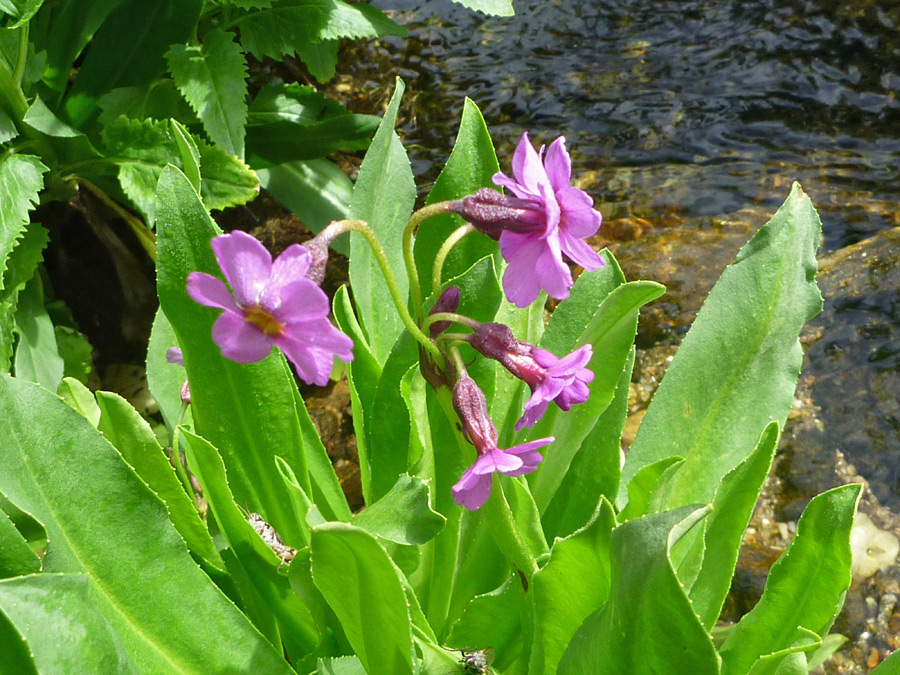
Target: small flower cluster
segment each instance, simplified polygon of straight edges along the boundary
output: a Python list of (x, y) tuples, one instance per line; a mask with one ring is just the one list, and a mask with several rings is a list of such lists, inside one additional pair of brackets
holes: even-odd
[[(198, 304), (223, 310), (213, 325), (212, 336), (224, 356), (241, 364), (264, 359), (274, 346), (282, 350), (303, 381), (323, 387), (328, 382), (335, 356), (346, 362), (353, 359), (353, 342), (329, 322), (329, 300), (320, 287), (331, 241), (344, 230), (367, 228), (359, 221), (337, 221), (304, 246), (295, 243), (274, 260), (263, 244), (240, 230), (213, 238), (212, 247), (228, 286), (219, 278), (197, 271), (187, 276), (187, 292)], [(543, 458), (537, 450), (555, 440), (550, 436), (501, 450), (497, 445), (497, 431), (489, 417), (484, 393), (467, 373), (457, 347), (465, 342), (485, 357), (495, 360), (528, 385), (532, 393), (515, 428), (532, 427), (544, 414), (551, 401), (564, 411), (587, 400), (594, 375), (587, 367), (594, 353), (588, 344), (561, 358), (516, 338), (507, 326), (497, 323), (479, 323), (455, 313), (460, 301), (460, 289), (451, 286), (440, 296), (426, 324), (429, 335), (416, 336), (444, 359), (444, 364), (427, 357), (421, 360), (422, 374), (431, 385), (453, 387), (453, 404), (466, 438), (477, 450), (477, 458), (452, 489), (455, 502), (471, 510), (479, 509), (490, 496), (493, 472), (517, 477), (534, 471)], [(507, 265), (502, 282), (507, 299), (518, 307), (528, 307), (544, 291), (560, 301), (568, 296), (574, 279), (563, 255), (588, 270), (600, 269), (604, 260), (583, 240), (597, 232), (602, 220), (587, 193), (571, 186), (571, 162), (563, 136), (538, 153), (524, 134), (512, 158), (513, 178), (498, 171), (493, 183), (510, 191), (514, 197), (486, 188), (460, 200), (443, 203), (443, 212), (459, 213), (474, 229), (497, 240)], [(472, 333), (454, 335), (445, 332), (454, 323), (468, 327)]]

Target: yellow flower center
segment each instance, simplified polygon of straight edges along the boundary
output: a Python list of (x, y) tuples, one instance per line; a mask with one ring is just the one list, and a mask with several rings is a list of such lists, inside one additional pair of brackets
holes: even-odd
[(267, 311), (258, 305), (247, 308), (244, 308), (244, 320), (254, 325), (265, 334), (272, 337), (283, 334), (284, 325), (280, 322)]

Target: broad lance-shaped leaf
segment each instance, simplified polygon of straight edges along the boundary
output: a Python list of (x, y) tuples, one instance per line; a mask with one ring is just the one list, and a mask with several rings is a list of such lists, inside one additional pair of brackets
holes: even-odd
[(556, 440), (538, 470), (529, 477), (537, 504), (543, 512), (554, 495), (582, 442), (615, 395), (616, 386), (633, 344), (640, 307), (662, 295), (666, 288), (653, 282), (637, 281), (618, 285), (602, 302), (590, 322), (584, 329), (576, 345), (593, 344), (593, 356), (587, 367), (594, 373), (588, 400), (574, 407), (572, 411), (564, 412), (551, 402), (543, 417), (526, 436), (531, 439), (554, 435)]
[[(53, 673), (140, 673), (139, 665), (131, 660), (110, 622), (96, 610), (91, 578), (85, 574), (39, 574), (0, 581), (0, 611), (8, 617), (25, 638), (39, 672), (45, 675)], [(19, 672), (14, 668), (6, 671), (10, 666), (4, 643), (4, 672)]]
[[(256, 611), (268, 615), (256, 620), (264, 624), (272, 615), (278, 620), (278, 633), (283, 641), (288, 654), (294, 663), (313, 650), (318, 640), (317, 629), (308, 609), (291, 589), (287, 576), (280, 574), (278, 569), (283, 562), (254, 529), (237, 505), (229, 488), (225, 468), (215, 448), (204, 439), (183, 429), (187, 442), (186, 452), (190, 467), (200, 482), (213, 514), (234, 557), (225, 559), (232, 571), (235, 562), (242, 568), (243, 576), (257, 598), (245, 598), (252, 617)], [(305, 529), (307, 523), (298, 523)]]
[(267, 56), (278, 60), (284, 55), (292, 55), (304, 44), (345, 38), (358, 39), (393, 35), (406, 38), (407, 32), (403, 27), (389, 19), (379, 10), (365, 3), (350, 4), (337, 0), (296, 0), (289, 4), (282, 3), (276, 6), (245, 14), (234, 20), (229, 27), (239, 27), (243, 48), (259, 58)]
[[(460, 199), (484, 187), (494, 187), (491, 178), (500, 168), (486, 124), (480, 111), (473, 101), (466, 98), (458, 132), (451, 154), (436, 181), (427, 199), (428, 204), (454, 199)], [(428, 219), (417, 231), (415, 245), (415, 259), (421, 281), (423, 296), (434, 292), (431, 286), (433, 263), (439, 248), (453, 231), (465, 224), (460, 216), (453, 214), (442, 214)], [(496, 255), (499, 260), (497, 243), (489, 237), (479, 234), (470, 234), (455, 245), (444, 265), (443, 279), (447, 280), (464, 272), (486, 255)]]
[(525, 673), (528, 664), (524, 661), (528, 655), (523, 653), (523, 620), (528, 616), (527, 595), (517, 574), (513, 573), (501, 586), (491, 591), (472, 598), (467, 604), (460, 619), (454, 623), (446, 641), (448, 645), (468, 647), (478, 645), (490, 646), (495, 650), (496, 658), (493, 666), (501, 672)]
[[(398, 284), (401, 296), (405, 301), (408, 289), (401, 247), (402, 234), (414, 206), (416, 190), (410, 164), (405, 151), (394, 129), (399, 106), (405, 87), (404, 82), (397, 77), (395, 90), (382, 121), (363, 162), (355, 185), (351, 205), (351, 217), (368, 223), (385, 249), (386, 256)], [(404, 326), (395, 308), (381, 269), (368, 243), (361, 234), (352, 233), (349, 276), (360, 321), (368, 336), (373, 353), (380, 364), (385, 362)]]
[(256, 166), (322, 158), (337, 150), (365, 150), (381, 121), (377, 116), (354, 114), (338, 102), (326, 97), (312, 87), (293, 83), (269, 85), (261, 90), (250, 106), (247, 124), (247, 151), (250, 163)]
[(843, 603), (844, 595), (851, 582), (851, 562), (850, 533), (861, 488), (859, 484), (850, 484), (830, 490), (812, 499), (799, 520), (795, 538), (770, 571), (762, 597), (756, 607), (743, 617), (720, 649), (724, 675), (746, 673), (756, 660), (770, 653), (788, 648), (800, 637), (802, 629), (824, 636), (829, 630)]
[(624, 466), (619, 498), (626, 501), (624, 486), (641, 467), (668, 456), (683, 456), (686, 461), (673, 480), (665, 508), (710, 501), (721, 478), (743, 460), (752, 450), (762, 429), (772, 420), (784, 425), (803, 358), (798, 336), (802, 325), (821, 310), (823, 300), (815, 283), (816, 264), (815, 253), (822, 229), (813, 205), (796, 182), (787, 200), (771, 220), (747, 244), (717, 282), (678, 351), (648, 409)]
[(15, 317), (15, 330), (19, 337), (14, 358), (14, 369), (17, 376), (40, 384), (50, 391), (56, 391), (64, 375), (64, 363), (59, 353), (53, 324), (45, 306), (42, 282), (40, 274), (36, 273), (19, 294)]
[(563, 675), (579, 674), (598, 675), (629, 673), (690, 673), (694, 675), (719, 674), (719, 660), (710, 636), (700, 623), (676, 574), (669, 556), (673, 544), (708, 513), (708, 508), (685, 507), (629, 521), (613, 531), (610, 544), (611, 590), (609, 602), (585, 621), (572, 640), (561, 661), (557, 672)]
[(586, 526), (565, 539), (558, 539), (554, 542), (549, 561), (533, 578), (531, 598), (534, 608), (534, 637), (528, 672), (534, 675), (555, 673), (559, 662), (573, 636), (586, 618), (605, 604), (610, 596), (610, 560), (609, 551), (611, 534), (616, 526), (615, 513), (609, 501), (602, 499), (594, 516)]
[(707, 629), (711, 629), (718, 618), (730, 587), (744, 531), (748, 524), (757, 500), (772, 463), (780, 435), (777, 423), (772, 422), (764, 430), (752, 453), (740, 464), (722, 479), (712, 502), (712, 511), (703, 524), (703, 548), (702, 564), (691, 584), (679, 567), (679, 575), (685, 585), (690, 587), (689, 593), (696, 612)]
[(166, 55), (170, 71), (178, 88), (202, 122), (204, 129), (212, 141), (228, 153), (242, 159), (244, 155), (244, 127), (247, 117), (247, 71), (246, 62), (240, 47), (234, 40), (234, 34), (217, 29), (205, 33), (201, 46), (173, 44)]
[(164, 502), (174, 525), (192, 551), (218, 570), (224, 572), (224, 564), (206, 527), (200, 518), (195, 505), (182, 486), (150, 426), (138, 413), (130, 403), (115, 393), (98, 391), (96, 397), (101, 414), (97, 428), (135, 470), (142, 479)]
[(351, 646), (371, 675), (399, 675), (413, 672), (413, 651), (409, 609), (398, 570), (374, 536), (354, 526), (342, 523), (325, 523), (312, 530), (311, 559), (313, 581), (337, 616)]
[(570, 464), (569, 469), (542, 517), (542, 522), (547, 538), (564, 537), (585, 526), (601, 496), (611, 501), (617, 493), (621, 466), (621, 437), (625, 424), (634, 358), (633, 350), (618, 382), (614, 399), (599, 418)]
[(157, 223), (158, 243), (158, 290), (161, 306), (171, 324), (183, 352), (191, 387), (193, 419), (198, 432), (218, 449), (228, 470), (235, 498), (249, 510), (264, 513), (272, 526), (290, 543), (300, 540), (299, 524), (294, 523), (292, 509), (279, 498), (282, 482), (275, 466), (275, 454), (282, 457), (291, 465), (308, 495), (310, 488), (301, 430), (294, 406), (295, 383), (283, 355), (275, 352), (259, 363), (238, 364), (223, 357), (211, 334), (212, 326), (219, 313), (192, 301), (185, 290), (186, 276), (193, 271), (221, 274), (209, 243), (219, 231), (185, 176), (177, 168), (169, 167), (163, 171), (158, 190), (159, 216)]
[(37, 156), (12, 154), (5, 157), (0, 162), (0, 290), (3, 290), (4, 272), (8, 265), (8, 259), (18, 240), (24, 233), (29, 221), (29, 212), (37, 203), (39, 193), (43, 187), (43, 175), (47, 168)]
[(282, 658), (198, 567), (169, 521), (164, 506), (114, 450), (86, 420), (51, 393), (31, 384), (0, 374), (0, 416), (4, 421), (6, 442), (0, 446), (0, 489), (9, 500), (44, 523), (51, 543), (44, 561), (44, 571), (86, 574), (90, 581), (93, 610), (109, 622), (138, 672), (208, 673), (211, 668), (241, 672), (292, 673)]

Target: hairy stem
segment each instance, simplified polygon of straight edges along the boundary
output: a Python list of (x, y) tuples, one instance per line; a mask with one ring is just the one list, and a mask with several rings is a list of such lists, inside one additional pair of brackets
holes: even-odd
[(438, 293), (442, 282), (442, 270), (447, 257), (454, 246), (464, 237), (475, 229), (472, 225), (467, 223), (456, 230), (447, 238), (440, 248), (436, 256), (433, 268), (432, 288), (434, 293)]
[(402, 235), (402, 246), (404, 262), (410, 285), (411, 300), (418, 317), (422, 317), (423, 311), (421, 285), (416, 268), (414, 254), (414, 238), (419, 224), (429, 217), (449, 212), (452, 201), (444, 201), (428, 205), (412, 213)]

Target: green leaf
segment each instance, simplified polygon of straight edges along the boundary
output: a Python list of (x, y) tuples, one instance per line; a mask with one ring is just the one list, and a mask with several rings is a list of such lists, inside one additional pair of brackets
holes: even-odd
[[(388, 262), (396, 278), (401, 296), (406, 297), (408, 287), (401, 247), (402, 234), (413, 208), (416, 192), (410, 164), (405, 151), (394, 129), (398, 110), (405, 86), (398, 77), (395, 90), (378, 131), (360, 168), (351, 203), (351, 217), (368, 223), (384, 247)], [(381, 270), (367, 242), (361, 234), (352, 233), (349, 276), (360, 321), (369, 338), (371, 349), (379, 363), (384, 363), (404, 327), (395, 309)]]
[(337, 616), (350, 643), (368, 673), (391, 675), (412, 672), (412, 639), (409, 610), (398, 570), (374, 536), (354, 526), (341, 523), (327, 523), (312, 529), (311, 558), (313, 581)]
[(651, 513), (659, 512), (658, 504), (660, 497), (676, 472), (684, 462), (684, 458), (678, 457), (667, 457), (644, 467), (635, 475), (626, 487), (629, 499), (628, 503), (619, 514), (619, 521), (624, 522)]
[(707, 514), (708, 509), (682, 508), (629, 521), (614, 530), (611, 539), (611, 593), (609, 602), (585, 621), (572, 640), (559, 665), (558, 672), (562, 675), (577, 673), (591, 674), (652, 672), (667, 673), (715, 674), (719, 672), (719, 662), (712, 641), (695, 614), (674, 570), (669, 555), (672, 545), (688, 530)]
[(170, 72), (178, 88), (202, 122), (204, 129), (211, 140), (229, 154), (243, 159), (245, 127), (247, 116), (247, 68), (244, 56), (232, 33), (214, 29), (205, 34), (201, 46), (173, 44), (166, 55)]
[[(277, 619), (281, 638), (292, 661), (297, 661), (314, 649), (318, 640), (318, 632), (309, 610), (291, 588), (287, 577), (278, 571), (283, 562), (254, 529), (235, 502), (229, 487), (225, 467), (215, 448), (204, 439), (184, 430), (187, 443), (186, 452), (190, 468), (199, 481), (215, 518), (234, 556), (225, 560), (234, 574), (232, 560), (238, 563), (258, 599), (246, 599), (252, 617), (255, 607)], [(262, 628), (258, 615), (256, 624)], [(305, 523), (299, 523), (299, 527), (306, 527)], [(275, 472), (274, 461), (271, 469)]]
[(17, 137), (19, 133), (13, 120), (5, 110), (0, 110), (0, 143), (4, 144)]
[[(748, 524), (763, 484), (769, 472), (778, 443), (779, 431), (777, 423), (772, 422), (764, 430), (752, 453), (740, 464), (722, 479), (713, 500), (711, 513), (704, 523), (704, 552), (701, 569), (689, 592), (695, 611), (707, 629), (711, 629), (718, 618), (729, 590), (744, 532)], [(679, 574), (683, 581), (687, 582), (684, 574)]]
[(46, 528), (32, 515), (24, 511), (7, 499), (4, 494), (0, 491), (0, 508), (6, 515), (24, 539), (31, 550), (42, 560), (46, 556), (48, 545), (48, 538)]
[(15, 315), (16, 323), (15, 330), (19, 338), (15, 353), (14, 366), (16, 376), (40, 384), (48, 390), (55, 392), (64, 375), (64, 363), (59, 354), (53, 324), (45, 308), (42, 282), (40, 274), (36, 273), (19, 294)]
[(310, 42), (297, 45), (297, 53), (300, 59), (307, 67), (313, 77), (322, 84), (331, 80), (335, 76), (338, 57), (339, 40), (325, 40), (315, 43)]
[(103, 673), (133, 673), (141, 671), (131, 659), (110, 622), (96, 610), (94, 591), (89, 576), (84, 574), (41, 574), (0, 581), (0, 609), (22, 633), (34, 657), (34, 661), (41, 674), (82, 672)]
[[(122, 189), (144, 216), (148, 223), (154, 222), (156, 211), (156, 187), (163, 169), (170, 164), (181, 166), (182, 152), (167, 120), (132, 120), (122, 116), (104, 128), (103, 139), (110, 159), (119, 166), (118, 178)], [(238, 159), (200, 140), (197, 143), (202, 181), (201, 193), (208, 208), (219, 209), (244, 203), (255, 197), (258, 190), (258, 182), (254, 173)]]
[(107, 126), (123, 115), (128, 118), (141, 121), (147, 119), (158, 120), (175, 119), (188, 126), (199, 122), (191, 109), (170, 78), (155, 81), (144, 87), (120, 87), (112, 90), (100, 98), (97, 105), (101, 110), (97, 121), (103, 126)]
[(182, 123), (175, 119), (169, 119), (171, 132), (177, 144), (181, 156), (182, 164), (185, 173), (194, 189), (199, 192), (201, 188), (200, 156), (198, 147), (187, 129)]
[(335, 295), (333, 303), (334, 316), (340, 330), (350, 337), (354, 343), (354, 360), (346, 364), (346, 370), (353, 412), (353, 426), (357, 441), (363, 498), (367, 503), (372, 503), (370, 460), (368, 449), (368, 426), (366, 421), (372, 414), (375, 393), (382, 373), (382, 368), (373, 355), (351, 304), (347, 286), (341, 286)]
[[(590, 322), (585, 327), (576, 345), (589, 344), (593, 345), (593, 356), (588, 366), (595, 376), (590, 386), (590, 395), (587, 401), (577, 405), (571, 412), (563, 412), (555, 404), (548, 407), (547, 411), (526, 437), (533, 439), (553, 435), (556, 440), (546, 454), (546, 458), (529, 480), (538, 506), (544, 511), (561, 483), (574, 456), (600, 416), (612, 400), (621, 374), (632, 348), (640, 307), (662, 295), (665, 288), (653, 282), (637, 281), (619, 285), (603, 299)], [(597, 272), (586, 274), (604, 274), (601, 270)]]
[(515, 14), (512, 0), (452, 0), (455, 2), (469, 9), (481, 12), (488, 15), (509, 17)]
[[(428, 204), (465, 197), (484, 187), (494, 187), (491, 178), (500, 168), (483, 116), (475, 103), (466, 97), (458, 134), (450, 156), (427, 199)], [(432, 274), (433, 262), (440, 247), (450, 234), (465, 223), (459, 215), (446, 214), (429, 218), (418, 230), (415, 243), (415, 257), (424, 296), (432, 292)], [(459, 242), (454, 248), (444, 265), (443, 278), (449, 278), (460, 275), (485, 255), (498, 255), (498, 246), (494, 240), (479, 233), (472, 233)]]
[[(177, 419), (182, 405), (180, 395), (181, 385), (186, 381), (186, 372), (183, 366), (169, 363), (166, 358), (167, 349), (178, 347), (177, 338), (163, 311), (159, 308), (154, 319), (148, 349), (146, 367), (148, 385), (153, 398), (157, 401), (164, 420), (170, 431), (175, 429)], [(182, 423), (190, 428), (192, 417), (189, 407)]]
[(233, 206), (241, 205), (252, 200), (258, 195), (259, 181), (254, 171), (240, 160), (217, 147), (209, 145), (201, 139), (197, 141), (200, 157), (200, 163), (202, 179), (201, 194), (204, 203), (210, 210), (220, 210)]
[(291, 56), (300, 45), (344, 38), (359, 39), (392, 35), (405, 38), (408, 34), (403, 27), (388, 18), (379, 10), (365, 3), (351, 5), (339, 0), (291, 0), (286, 2), (280, 2), (277, 6), (246, 14), (233, 21), (231, 25), (240, 29), (242, 44), (245, 50), (260, 58), (268, 56), (277, 60), (286, 54)]
[(14, 248), (7, 261), (7, 266), (0, 283), (0, 299), (14, 298), (14, 293), (23, 288), (26, 283), (32, 279), (38, 266), (43, 260), (44, 251), (49, 241), (49, 233), (47, 229), (36, 223), (29, 223)]
[(247, 133), (247, 149), (250, 162), (256, 167), (296, 161), (322, 158), (337, 150), (366, 150), (380, 122), (377, 116), (353, 114), (342, 105), (310, 87), (292, 83), (269, 85), (261, 90), (250, 106)]
[(873, 670), (871, 671), (870, 675), (894, 675), (898, 672), (900, 672), (900, 650), (896, 650), (890, 655)]
[[(527, 654), (523, 653), (522, 621), (527, 615), (527, 597), (517, 574), (513, 574), (497, 589), (471, 599), (467, 605), (460, 619), (454, 623), (446, 642), (460, 649), (467, 649), (492, 647), (496, 652), (495, 668), (508, 672), (525, 672)], [(513, 668), (518, 662), (519, 668)]]
[(43, 76), (43, 82), (51, 89), (62, 95), (70, 79), (73, 63), (108, 16), (124, 0), (99, 0), (92, 2), (83, 2), (79, 0), (64, 0), (53, 12), (46, 40), (39, 45), (39, 49), (47, 50), (47, 68)]
[(380, 537), (401, 544), (411, 545), (422, 544), (432, 539), (442, 528), (447, 519), (430, 508), (427, 486), (421, 480), (404, 474), (400, 476), (395, 484), (385, 496), (354, 517), (352, 524)]
[(537, 675), (554, 673), (567, 646), (584, 620), (608, 601), (610, 592), (610, 563), (609, 554), (611, 533), (616, 526), (616, 517), (611, 504), (603, 498), (590, 522), (583, 528), (564, 539), (557, 539), (552, 546), (549, 560), (541, 570), (534, 575), (531, 588), (534, 611), (534, 636), (528, 672)]
[(317, 668), (314, 675), (367, 675), (367, 672), (359, 658), (355, 656), (348, 656), (334, 658), (330, 657), (319, 659)]
[(101, 416), (101, 412), (93, 393), (81, 382), (75, 378), (65, 377), (58, 387), (57, 394), (74, 410), (84, 416), (93, 427), (97, 428)]
[(189, 549), (220, 571), (224, 572), (224, 564), (209, 533), (199, 516), (196, 506), (185, 492), (150, 426), (127, 401), (115, 393), (99, 391), (96, 396), (101, 415), (97, 428), (120, 453), (142, 479), (162, 500), (176, 529), (188, 545)]
[(856, 483), (830, 490), (813, 498), (799, 520), (795, 538), (770, 571), (763, 595), (756, 607), (743, 617), (720, 649), (724, 674), (745, 673), (761, 656), (790, 647), (800, 636), (799, 629), (806, 629), (822, 636), (826, 635), (843, 603), (844, 595), (850, 584), (851, 553), (849, 539), (861, 487)]
[(9, 16), (10, 20), (3, 20), (3, 29), (14, 29), (28, 22), (40, 8), (44, 0), (3, 0), (0, 3), (0, 11)]
[[(349, 207), (352, 196), (353, 184), (338, 166), (326, 159), (313, 159), (282, 164), (257, 171), (261, 187), (294, 213), (312, 232), (318, 233), (333, 220), (347, 219), (349, 212)], [(332, 249), (344, 255), (349, 255), (349, 237), (340, 237), (331, 244)]]
[(228, 470), (235, 499), (249, 510), (262, 513), (287, 542), (300, 540), (299, 525), (293, 520), (293, 510), (279, 498), (284, 487), (275, 466), (275, 454), (283, 457), (295, 472), (307, 494), (311, 492), (304, 449), (303, 437), (294, 402), (295, 381), (282, 354), (276, 353), (255, 364), (238, 364), (223, 357), (211, 334), (212, 326), (219, 313), (194, 302), (185, 291), (186, 276), (193, 271), (221, 274), (209, 243), (219, 232), (185, 176), (175, 167), (167, 167), (162, 173), (158, 190), (159, 216), (157, 222), (158, 243), (157, 278), (160, 303), (183, 351), (192, 397), (191, 409), (196, 430), (219, 450)]
[(16, 528), (14, 524), (5, 512), (0, 511), (0, 579), (28, 574), (40, 571), (41, 565), (41, 560), (28, 544), (25, 538)]
[(164, 54), (172, 44), (185, 43), (194, 32), (203, 4), (202, 0), (160, 0), (148, 6), (144, 0), (125, 0), (107, 18), (91, 40), (91, 47), (74, 79), (64, 104), (65, 113), (73, 126), (80, 128), (96, 114), (98, 98), (117, 87), (145, 87), (165, 71)]
[(634, 356), (633, 350), (618, 382), (614, 399), (601, 416), (573, 459), (564, 478), (543, 515), (542, 521), (547, 538), (567, 536), (587, 523), (600, 495), (611, 502), (617, 494), (621, 463), (621, 438), (626, 418)]
[(46, 572), (84, 573), (90, 580), (93, 612), (107, 619), (120, 639), (129, 658), (141, 672), (209, 672), (210, 667), (237, 672), (290, 673), (289, 667), (192, 560), (170, 521), (162, 504), (91, 425), (53, 394), (31, 384), (0, 375), (0, 414), (7, 432), (0, 465), (0, 489), (17, 506), (44, 523), (51, 545), (43, 564)]
[[(669, 456), (685, 456), (685, 463), (674, 479), (666, 504), (670, 507), (710, 501), (721, 478), (741, 462), (754, 446), (762, 429), (772, 420), (783, 424), (789, 410), (803, 355), (797, 336), (803, 324), (822, 309), (822, 299), (814, 280), (816, 269), (815, 252), (820, 239), (821, 225), (811, 202), (796, 183), (789, 197), (773, 218), (745, 246), (714, 287), (669, 368), (641, 424), (623, 470), (623, 485), (643, 466)], [(619, 499), (625, 498), (621, 487)]]
[[(5, 281), (5, 271), (9, 263), (9, 256), (26, 229), (29, 221), (29, 212), (37, 205), (39, 192), (43, 189), (43, 173), (48, 170), (38, 157), (29, 155), (11, 154), (0, 160), (0, 284)], [(0, 290), (5, 287), (0, 285)]]

